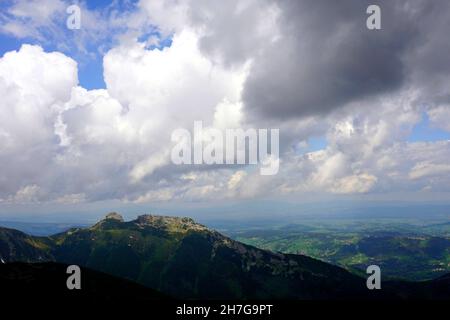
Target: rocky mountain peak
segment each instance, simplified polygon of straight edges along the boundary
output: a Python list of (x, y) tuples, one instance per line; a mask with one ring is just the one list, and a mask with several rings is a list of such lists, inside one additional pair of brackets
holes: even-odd
[(191, 218), (185, 217), (178, 217), (166, 216), (146, 214), (144, 215), (140, 215), (135, 221), (137, 224), (142, 225), (151, 226), (156, 228), (160, 228), (175, 232), (181, 232), (191, 230), (197, 230), (195, 231), (204, 230), (208, 230), (206, 227), (196, 222)]
[(112, 213), (108, 213), (105, 217), (104, 220), (117, 220), (121, 222), (125, 222), (124, 221), (123, 217), (119, 214), (115, 212), (110, 212)]

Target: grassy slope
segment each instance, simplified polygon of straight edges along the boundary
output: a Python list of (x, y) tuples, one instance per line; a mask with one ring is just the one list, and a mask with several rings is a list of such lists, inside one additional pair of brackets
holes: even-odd
[(161, 221), (138, 221), (124, 222), (110, 220), (104, 221), (88, 229), (80, 229), (54, 236), (56, 244), (53, 254), (59, 261), (79, 264), (139, 282), (148, 286), (179, 297), (194, 298), (306, 298), (346, 295), (358, 295), (360, 291), (364, 291), (364, 281), (338, 268), (307, 257), (275, 254), (237, 243), (213, 231), (187, 220), (186, 226), (179, 220), (174, 220), (167, 224)]

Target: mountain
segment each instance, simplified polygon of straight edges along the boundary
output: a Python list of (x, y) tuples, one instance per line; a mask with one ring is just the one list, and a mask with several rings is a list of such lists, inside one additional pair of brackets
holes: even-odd
[[(302, 255), (274, 253), (237, 242), (188, 218), (143, 215), (132, 221), (125, 222), (119, 214), (111, 213), (90, 228), (76, 228), (48, 237), (32, 237), (20, 232), (7, 229), (0, 229), (0, 257), (5, 261), (56, 261), (60, 263), (75, 264), (133, 281), (177, 298), (202, 299), (356, 299), (383, 298), (407, 298), (411, 295), (408, 290), (412, 290), (414, 297), (441, 298), (450, 297), (450, 289), (442, 290), (440, 285), (436, 286), (423, 283), (388, 283), (379, 291), (369, 291), (366, 287), (366, 280), (339, 267)], [(450, 279), (445, 279), (438, 283), (446, 284), (449, 289)]]
[(341, 296), (358, 296), (361, 291), (365, 291), (365, 282), (342, 269), (304, 256), (275, 254), (236, 242), (187, 218), (183, 218), (143, 215), (132, 221), (126, 222), (116, 215), (109, 215), (104, 219), (88, 229), (75, 229), (52, 237), (55, 243), (52, 254), (58, 261), (82, 265), (133, 280), (171, 295), (182, 298), (246, 299), (255, 298), (325, 298)]
[(52, 239), (43, 237), (35, 237), (13, 229), (3, 228), (0, 227), (0, 255), (1, 261), (11, 261), (34, 262), (54, 260), (53, 255), (50, 253), (53, 243)]

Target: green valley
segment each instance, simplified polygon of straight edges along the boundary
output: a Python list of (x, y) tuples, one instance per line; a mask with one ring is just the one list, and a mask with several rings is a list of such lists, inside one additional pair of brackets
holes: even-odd
[(410, 224), (403, 222), (381, 221), (341, 220), (339, 222), (307, 221), (303, 224), (280, 225), (227, 230), (228, 234), (239, 241), (276, 252), (303, 254), (341, 266), (358, 274), (364, 274), (368, 265), (375, 264), (382, 268), (384, 276), (391, 278), (413, 280), (421, 280), (432, 279), (450, 272), (450, 227), (448, 223), (424, 225)]

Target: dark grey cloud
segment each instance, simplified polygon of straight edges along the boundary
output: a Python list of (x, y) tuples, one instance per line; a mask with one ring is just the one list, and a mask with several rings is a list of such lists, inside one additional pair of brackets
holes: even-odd
[[(281, 12), (279, 19), (281, 38), (261, 55), (255, 59), (250, 75), (245, 86), (244, 97), (247, 110), (254, 114), (272, 118), (283, 118), (323, 114), (340, 107), (348, 102), (374, 95), (395, 90), (403, 85), (408, 73), (405, 58), (409, 51), (417, 46), (422, 35), (416, 22), (423, 18), (432, 19), (432, 11), (423, 1), (323, 1), (311, 0), (295, 1), (279, 1)], [(368, 30), (366, 26), (366, 9), (371, 4), (379, 4), (382, 12), (382, 30)]]
[(202, 29), (202, 35), (199, 42), (200, 49), (205, 53), (213, 60), (231, 67), (235, 65), (243, 62), (267, 45), (267, 34), (270, 33), (275, 21), (276, 2), (269, 0), (246, 1), (238, 0), (217, 1), (203, 0), (195, 0), (190, 2), (188, 10), (188, 15), (191, 23), (196, 27)]
[[(321, 0), (255, 0), (241, 1), (237, 0), (221, 1), (198, 0), (186, 2), (187, 20), (182, 20), (181, 25), (194, 27), (199, 37), (199, 47), (211, 60), (232, 68), (246, 61), (252, 60), (252, 66), (244, 87), (243, 97), (246, 116), (275, 121), (308, 116), (323, 115), (339, 109), (350, 102), (361, 101), (408, 87), (423, 90), (419, 103), (438, 104), (434, 99), (447, 100), (446, 88), (441, 84), (447, 81), (450, 69), (448, 54), (450, 47), (448, 36), (450, 29), (450, 2), (443, 0), (407, 0), (403, 1), (381, 0), (343, 0), (339, 1)], [(373, 4), (381, 6), (382, 30), (368, 30), (366, 26), (368, 6)]]
[(429, 1), (423, 4), (415, 22), (418, 31), (416, 44), (413, 50), (409, 51), (405, 58), (405, 63), (408, 69), (408, 84), (413, 88), (421, 90), (417, 103), (424, 104), (433, 107), (450, 103), (450, 6), (450, 2), (446, 1)]

